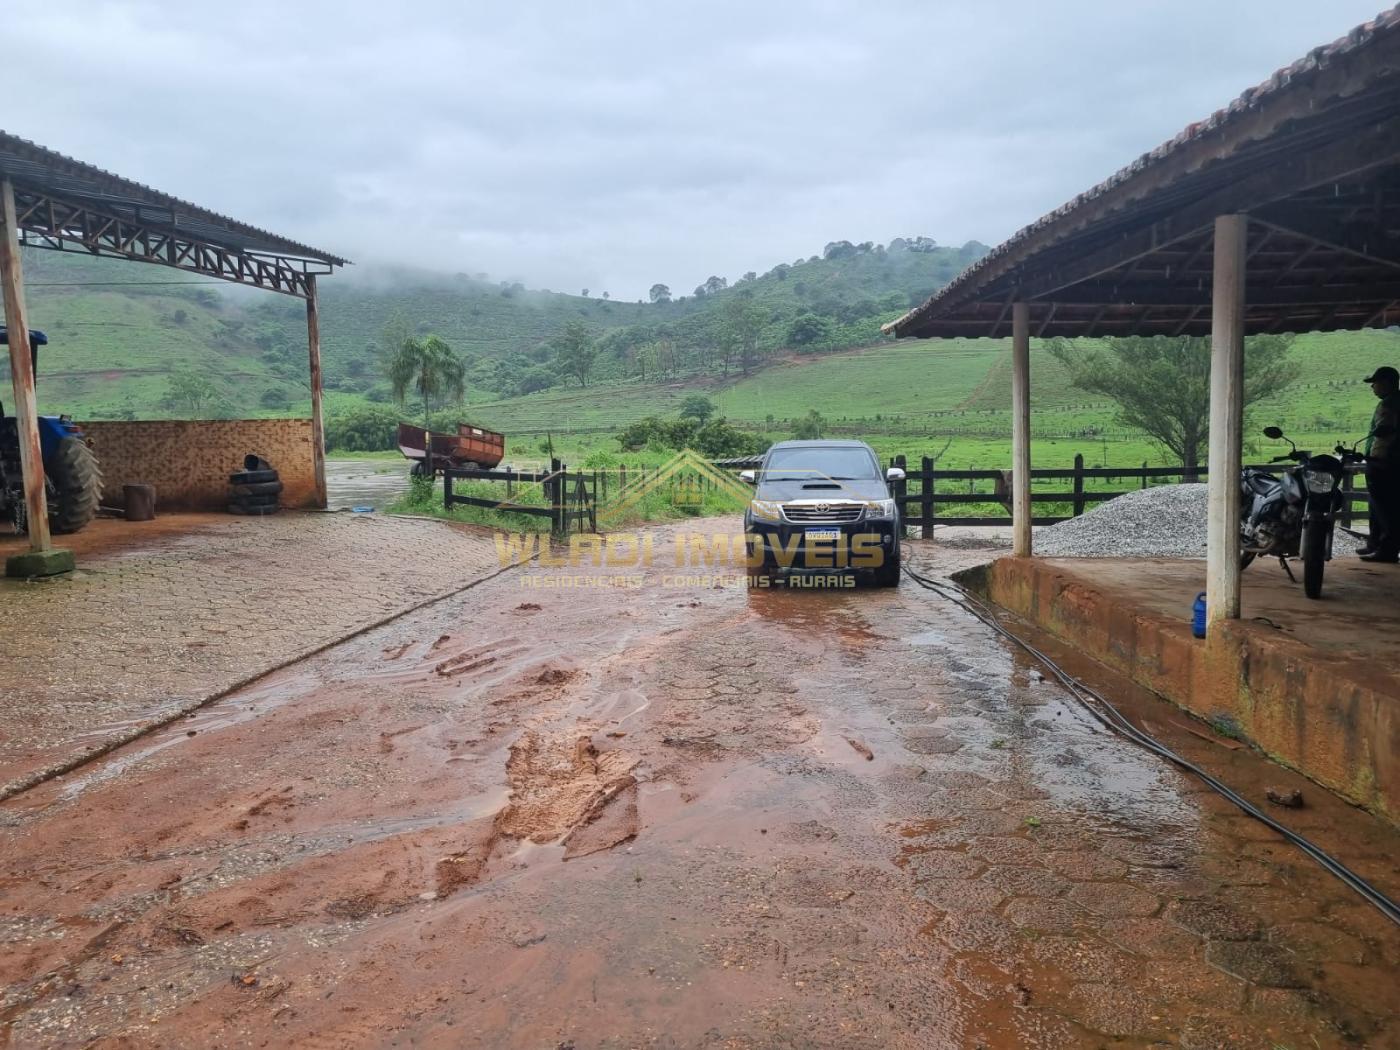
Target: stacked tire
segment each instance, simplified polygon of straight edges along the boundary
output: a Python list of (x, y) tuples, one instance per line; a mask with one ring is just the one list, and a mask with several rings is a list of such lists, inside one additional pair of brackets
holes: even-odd
[(262, 516), (276, 513), (280, 508), (280, 497), (283, 487), (277, 472), (268, 462), (250, 453), (244, 460), (244, 470), (230, 474), (230, 491), (228, 509), (230, 513), (248, 516)]

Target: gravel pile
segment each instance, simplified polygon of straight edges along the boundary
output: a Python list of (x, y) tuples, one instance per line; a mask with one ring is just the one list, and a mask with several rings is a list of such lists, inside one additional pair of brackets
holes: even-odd
[[(1206, 553), (1207, 488), (1205, 484), (1174, 484), (1133, 491), (1107, 502), (1077, 518), (1037, 530), (1034, 543), (1036, 554), (1054, 557), (1144, 557), (1204, 558)], [(1339, 528), (1334, 533), (1334, 556), (1351, 553), (1359, 544)]]
[(1175, 484), (1136, 490), (1104, 503), (1076, 518), (1038, 530), (1035, 539), (1036, 553), (1048, 556), (1075, 557), (1110, 557), (1139, 556), (1204, 558), (1206, 550), (1207, 488), (1206, 484)]

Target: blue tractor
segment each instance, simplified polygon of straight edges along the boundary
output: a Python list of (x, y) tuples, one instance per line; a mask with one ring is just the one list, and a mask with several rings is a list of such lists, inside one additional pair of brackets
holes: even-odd
[[(66, 416), (38, 416), (50, 528), (53, 533), (74, 533), (85, 527), (96, 514), (102, 492), (102, 476), (95, 456), (80, 428)], [(20, 533), (28, 531), (16, 417), (5, 414), (0, 404), (0, 520), (9, 520)], [(37, 374), (38, 347), (47, 344), (47, 337), (42, 332), (30, 330), (32, 360)], [(8, 345), (6, 329), (0, 325), (0, 345)]]

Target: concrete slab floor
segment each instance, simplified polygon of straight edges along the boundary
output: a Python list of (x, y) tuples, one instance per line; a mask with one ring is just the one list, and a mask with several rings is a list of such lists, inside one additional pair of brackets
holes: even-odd
[[(78, 558), (76, 572), (43, 580), (0, 580), (0, 605), (6, 613), (0, 640), (0, 795), (48, 770), (69, 764), (274, 667), (498, 569), (494, 542), (484, 530), (376, 515), (285, 513), (257, 520), (213, 514), (165, 515), (145, 524), (105, 519), (64, 540)], [(0, 536), (0, 557), (25, 547), (24, 537)]]
[[(1292, 582), (1276, 561), (1255, 562), (1243, 573), (1242, 618), (1294, 636), (1299, 643), (1335, 655), (1353, 657), (1371, 671), (1389, 675), (1395, 679), (1395, 695), (1400, 696), (1400, 658), (1395, 651), (1400, 639), (1400, 565), (1372, 564), (1348, 556), (1327, 564), (1321, 599), (1306, 599), (1301, 586), (1301, 565), (1292, 567), (1300, 582)], [(1205, 587), (1205, 561), (1181, 559), (1128, 559), (1046, 558), (1044, 564), (1069, 571), (1107, 593), (1130, 596), (1132, 606), (1189, 624), (1193, 600)]]

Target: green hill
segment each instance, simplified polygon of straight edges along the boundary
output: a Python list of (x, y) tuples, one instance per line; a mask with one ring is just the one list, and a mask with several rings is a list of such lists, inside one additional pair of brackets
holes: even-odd
[[(879, 326), (938, 288), (986, 249), (978, 244), (942, 249), (923, 239), (897, 240), (890, 247), (836, 242), (824, 254), (742, 278), (732, 286), (715, 277), (691, 294), (655, 303), (624, 302), (527, 289), (516, 283), (492, 283), (482, 275), (446, 275), (404, 271), (349, 271), (321, 282), (324, 379), (339, 406), (390, 400), (378, 368), (384, 332), (392, 324), (417, 334), (435, 333), (449, 342), (469, 363), (470, 400), (496, 399), (525, 390), (559, 388), (570, 382), (554, 368), (554, 341), (572, 321), (582, 323), (600, 344), (592, 379), (603, 382), (658, 372), (673, 380), (722, 370), (718, 349), (726, 305), (740, 296), (754, 300), (763, 320), (757, 346), (764, 355), (788, 348), (794, 320), (804, 317), (818, 319), (799, 334), (807, 352), (855, 346), (878, 337)], [(41, 359), (41, 407), (85, 418), (265, 414), (288, 410), (306, 402), (304, 309), (300, 300), (198, 280), (177, 271), (47, 251), (25, 250), (32, 325), (47, 330), (53, 341)], [(203, 403), (170, 399), (172, 378), (194, 371), (214, 388)]]
[[(646, 415), (675, 415), (686, 396), (703, 392), (729, 420), (756, 432), (784, 438), (811, 409), (823, 415), (831, 432), (864, 435), (885, 452), (919, 456), (948, 446), (945, 466), (1001, 464), (1008, 456), (1010, 373), (1007, 345), (983, 339), (892, 343), (879, 335), (879, 326), (946, 281), (982, 250), (980, 244), (951, 249), (901, 241), (884, 248), (838, 243), (816, 257), (669, 302), (627, 303), (505, 286), (476, 277), (385, 272), (354, 280), (339, 276), (322, 284), (328, 416), (334, 421), (378, 405), (385, 419), (398, 416), (379, 373), (381, 333), (397, 317), (412, 331), (439, 333), (470, 361), (467, 418), (510, 434), (514, 455), (530, 455), (546, 432), (573, 458), (618, 448), (611, 435)], [(174, 271), (34, 250), (26, 255), (32, 323), (52, 337), (40, 364), (40, 407), (82, 418), (269, 415), (306, 412), (304, 306), (298, 299), (199, 282)], [(1374, 401), (1359, 379), (1380, 362), (1400, 362), (1400, 336), (1391, 331), (1299, 336), (1291, 350), (1301, 377), (1283, 396), (1254, 410), (1257, 423), (1275, 422), (1316, 448), (1364, 432)], [(1073, 388), (1058, 361), (1038, 347), (1033, 350), (1033, 427), (1039, 461), (1055, 465), (1081, 452), (1094, 463), (1134, 463), (1161, 457), (1144, 439), (1118, 425), (1112, 405)], [(754, 300), (762, 318), (759, 365), (747, 376), (724, 370), (718, 347), (728, 305), (741, 296)], [(585, 323), (601, 348), (587, 387), (553, 373), (553, 340), (574, 321)], [(172, 386), (191, 376), (206, 380), (211, 392), (196, 407), (172, 397)], [(538, 380), (545, 372), (548, 386), (520, 396), (521, 376)]]

